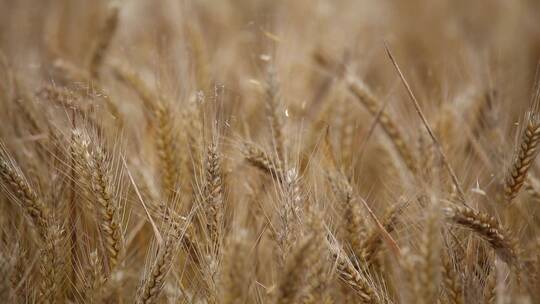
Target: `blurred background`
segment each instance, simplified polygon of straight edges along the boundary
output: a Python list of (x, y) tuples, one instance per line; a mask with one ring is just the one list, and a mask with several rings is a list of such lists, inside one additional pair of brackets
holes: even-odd
[(112, 4), (120, 6), (119, 23), (110, 51), (110, 59), (121, 58), (143, 70), (159, 74), (167, 85), (187, 89), (194, 83), (184, 80), (194, 75), (190, 71), (197, 48), (203, 48), (212, 79), (236, 91), (244, 80), (260, 73), (261, 58), (271, 58), (277, 67), (285, 91), (293, 99), (305, 99), (305, 89), (313, 66), (312, 55), (315, 50), (322, 50), (336, 57), (348, 56), (362, 78), (372, 85), (391, 87), (393, 81), (379, 81), (396, 78), (384, 52), (383, 41), (388, 42), (414, 84), (431, 97), (445, 98), (466, 85), (485, 85), (489, 78), (496, 82), (501, 74), (513, 81), (504, 85), (527, 94), (521, 85), (529, 85), (540, 54), (540, 2), (533, 0), (501, 1), (470, 1), (464, 0), (408, 1), (324, 0), (272, 1), (250, 0), (219, 1), (201, 0), (197, 1), (167, 0), (154, 1), (136, 0), (114, 1), (56, 0), (0, 0), (0, 48), (11, 60), (16, 67), (44, 80), (48, 77), (46, 68), (53, 58), (61, 57), (79, 65), (83, 64), (92, 42), (106, 16), (106, 7)]

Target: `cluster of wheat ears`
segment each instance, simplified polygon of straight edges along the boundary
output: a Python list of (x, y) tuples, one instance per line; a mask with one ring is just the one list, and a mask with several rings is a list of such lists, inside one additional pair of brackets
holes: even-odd
[[(536, 1), (493, 1), (487, 9), (465, 1), (288, 1), (23, 1), (0, 1), (0, 121), (0, 303), (540, 303), (540, 169), (535, 160), (540, 140), (540, 85), (535, 85), (536, 62), (540, 49), (539, 12)], [(476, 15), (485, 9), (494, 14), (489, 18)]]

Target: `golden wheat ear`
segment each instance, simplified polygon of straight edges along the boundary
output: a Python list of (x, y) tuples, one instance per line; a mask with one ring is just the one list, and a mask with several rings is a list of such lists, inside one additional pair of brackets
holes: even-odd
[(221, 161), (221, 157), (216, 137), (208, 147), (205, 168), (206, 166), (204, 193), (204, 208), (206, 212), (206, 218), (208, 231), (214, 248), (217, 248), (220, 242), (221, 231), (223, 220), (224, 205)]
[(179, 222), (179, 217), (170, 217), (165, 225), (166, 233), (165, 241), (157, 244), (157, 249), (156, 254), (148, 270), (143, 275), (142, 281), (138, 289), (135, 299), (135, 303), (140, 304), (149, 304), (158, 302), (159, 297), (165, 285), (167, 277), (173, 266), (174, 260), (191, 224), (190, 220)]
[(314, 241), (318, 244), (314, 256), (316, 260), (309, 269), (306, 281), (308, 285), (304, 303), (321, 303), (328, 304), (333, 302), (333, 298), (331, 294), (331, 285), (334, 278), (331, 274), (331, 254), (327, 247), (326, 243), (329, 236), (326, 224), (323, 217), (323, 211), (313, 205), (308, 205), (307, 220), (308, 227), (315, 239)]
[(39, 267), (41, 278), (38, 294), (41, 299), (46, 303), (57, 303), (65, 301), (64, 287), (66, 271), (65, 266), (65, 249), (62, 245), (64, 242), (65, 234), (62, 228), (55, 224), (50, 224), (47, 233), (42, 250), (41, 249), (42, 257)]
[(370, 232), (361, 245), (360, 252), (360, 260), (364, 265), (368, 267), (375, 263), (376, 256), (382, 249), (383, 241), (385, 241), (389, 234), (393, 232), (397, 227), (401, 214), (408, 205), (408, 202), (404, 201), (405, 202), (399, 202), (389, 207), (381, 223), (378, 223), (381, 227), (374, 227)]
[(119, 196), (115, 192), (115, 180), (112, 170), (112, 162), (110, 157), (105, 151), (103, 144), (99, 143), (99, 140), (92, 140), (91, 135), (77, 129), (73, 131), (73, 143), (72, 150), (75, 164), (75, 168), (80, 170), (79, 174), (89, 198), (94, 204), (93, 208), (97, 213), (97, 220), (104, 245), (106, 258), (107, 272), (110, 275), (123, 257), (124, 249), (124, 240), (121, 219), (121, 208)]
[(282, 162), (286, 162), (286, 146), (284, 134), (284, 123), (281, 111), (282, 102), (280, 92), (279, 84), (277, 76), (277, 73), (273, 67), (269, 67), (267, 73), (267, 81), (265, 91), (265, 103), (266, 115), (270, 123), (272, 133), (273, 145), (276, 151), (278, 159)]
[(502, 227), (500, 223), (493, 217), (487, 214), (465, 207), (452, 207), (445, 209), (446, 216), (452, 223), (469, 229), (482, 239), (486, 240), (501, 260), (512, 266), (519, 266), (520, 261), (518, 258), (518, 249), (515, 241), (508, 231)]
[(459, 273), (456, 268), (451, 258), (444, 256), (442, 266), (443, 267), (442, 274), (443, 278), (444, 292), (450, 304), (451, 303), (463, 303), (463, 286), (460, 280)]
[(88, 265), (85, 267), (84, 271), (85, 276), (83, 286), (81, 289), (81, 296), (84, 301), (91, 303), (97, 303), (103, 300), (103, 294), (102, 289), (106, 282), (106, 278), (103, 272), (103, 263), (99, 255), (97, 249), (89, 253), (88, 261)]
[(166, 277), (171, 268), (171, 264), (173, 259), (177, 241), (174, 237), (170, 236), (163, 244), (159, 245), (157, 256), (151, 267), (149, 272), (145, 276), (142, 284), (139, 289), (137, 296), (136, 303), (140, 304), (144, 303), (145, 304), (155, 303), (164, 285)]
[(376, 291), (363, 272), (360, 272), (351, 260), (347, 258), (343, 251), (334, 245), (331, 245), (331, 249), (334, 260), (335, 260), (336, 270), (338, 276), (343, 285), (353, 290), (359, 303), (367, 304), (370, 303), (380, 303), (377, 292)]
[(160, 170), (162, 191), (164, 200), (169, 200), (173, 198), (175, 194), (179, 172), (179, 152), (177, 148), (177, 137), (174, 119), (171, 112), (172, 108), (168, 100), (161, 97), (155, 108), (156, 142), (156, 150), (158, 157)]
[(282, 162), (257, 146), (253, 144), (246, 143), (243, 148), (242, 152), (247, 162), (254, 167), (268, 174), (273, 178), (281, 182), (285, 179), (285, 175), (282, 166)]
[(386, 112), (382, 108), (383, 104), (379, 102), (366, 86), (359, 80), (351, 76), (347, 78), (348, 87), (351, 92), (362, 105), (364, 105), (371, 115), (379, 117), (378, 121), (396, 149), (409, 170), (414, 174), (418, 171), (416, 156), (408, 143), (409, 142), (403, 134), (399, 124)]
[(304, 284), (306, 273), (306, 269), (310, 269), (317, 261), (320, 257), (320, 250), (316, 250), (321, 248), (319, 240), (315, 235), (311, 235), (300, 242), (300, 243), (290, 256), (288, 260), (278, 287), (278, 291), (276, 301), (275, 303), (281, 304), (296, 303), (301, 295), (302, 291), (307, 287)]
[(420, 296), (424, 301), (424, 303), (431, 303), (436, 302), (439, 297), (442, 270), (440, 254), (441, 254), (441, 229), (439, 212), (440, 214), (440, 209), (435, 207), (432, 202), (432, 206), (428, 207), (428, 217), (425, 225), (420, 244), (420, 254), (421, 258), (419, 276), (419, 282), (423, 287)]
[(33, 186), (31, 186), (16, 163), (8, 157), (4, 147), (0, 145), (0, 176), (2, 180), (2, 187), (5, 187), (11, 197), (20, 204), (36, 230), (39, 237), (38, 242), (39, 253), (42, 257), (38, 264), (40, 277), (39, 286), (36, 290), (39, 297), (47, 303), (59, 302), (64, 300), (65, 266), (65, 248), (63, 248), (66, 235), (62, 227), (57, 224), (57, 219), (53, 217), (53, 210), (44, 202), (42, 197)]
[(527, 113), (525, 119), (521, 138), (516, 149), (512, 164), (507, 175), (504, 188), (506, 201), (511, 202), (516, 198), (525, 182), (529, 170), (537, 156), (538, 152), (538, 145), (540, 142), (540, 82), (537, 87), (531, 107)]
[(50, 211), (36, 190), (29, 182), (13, 159), (8, 156), (3, 145), (0, 142), (0, 175), (2, 183), (2, 189), (6, 192), (7, 196), (12, 198), (14, 202), (19, 203), (35, 228), (42, 240), (46, 239), (48, 228), (50, 221)]
[(108, 9), (107, 14), (105, 21), (101, 27), (97, 37), (94, 42), (89, 58), (88, 63), (88, 69), (90, 76), (94, 79), (99, 79), (99, 73), (107, 52), (110, 47), (113, 38), (118, 26), (119, 20), (119, 8), (115, 5), (111, 5)]
[(357, 259), (361, 258), (363, 251), (363, 243), (367, 236), (367, 227), (358, 201), (354, 200), (352, 187), (347, 179), (341, 173), (335, 173), (330, 178), (331, 186), (339, 201), (339, 206), (342, 210), (344, 222), (342, 225), (344, 229), (344, 239)]
[(114, 62), (110, 65), (112, 69), (115, 77), (129, 88), (134, 91), (142, 102), (144, 106), (148, 111), (144, 111), (145, 115), (149, 113), (153, 113), (159, 101), (156, 94), (144, 79), (140, 75), (130, 68), (127, 64)]

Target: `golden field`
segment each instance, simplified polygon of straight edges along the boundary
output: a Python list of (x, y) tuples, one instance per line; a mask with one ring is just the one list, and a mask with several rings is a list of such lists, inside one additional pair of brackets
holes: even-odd
[(416, 303), (540, 303), (540, 169), (536, 161), (540, 139), (540, 90), (538, 70), (540, 55), (540, 2), (531, 0), (495, 1), (241, 0), (99, 0), (0, 0), (0, 303)]

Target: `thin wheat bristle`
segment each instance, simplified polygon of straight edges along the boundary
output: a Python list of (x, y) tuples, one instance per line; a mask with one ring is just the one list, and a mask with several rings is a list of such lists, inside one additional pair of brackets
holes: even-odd
[(58, 104), (67, 108), (74, 108), (84, 113), (84, 109), (81, 109), (76, 103), (80, 97), (79, 95), (75, 94), (75, 92), (65, 89), (49, 85), (46, 85), (37, 92), (36, 95), (42, 98)]
[(496, 303), (497, 297), (496, 286), (497, 288), (497, 276), (496, 271), (492, 271), (492, 273), (488, 276), (485, 288), (484, 289), (484, 299), (483, 299), (485, 304), (491, 304)]

